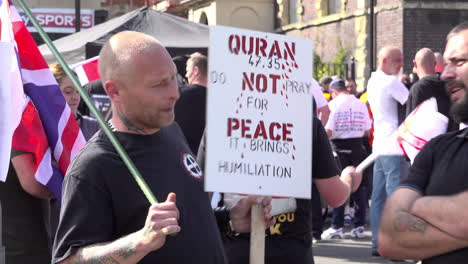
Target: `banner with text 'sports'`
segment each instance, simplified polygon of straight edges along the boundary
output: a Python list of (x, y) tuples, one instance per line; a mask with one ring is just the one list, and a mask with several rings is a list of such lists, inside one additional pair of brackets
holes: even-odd
[(312, 97), (310, 89), (312, 84), (313, 46), (312, 40), (220, 26), (215, 26), (210, 29), (208, 102), (207, 111), (207, 129), (206, 168), (205, 189), (209, 191), (305, 198), (311, 198), (312, 163)]

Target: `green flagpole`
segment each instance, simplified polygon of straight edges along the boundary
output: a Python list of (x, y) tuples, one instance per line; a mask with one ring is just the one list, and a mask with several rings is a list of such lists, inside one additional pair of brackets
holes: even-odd
[(153, 205), (158, 203), (156, 198), (139, 172), (130, 158), (106, 123), (101, 114), (94, 105), (86, 92), (82, 87), (80, 83), (52, 42), (23, 0), (17, 0), (20, 4), (23, 10), (27, 15), (40, 35), (61, 65), (81, 96), (81, 97), (96, 118), (100, 126), (108, 137), (122, 159), (126, 165), (142, 191), (150, 203)]

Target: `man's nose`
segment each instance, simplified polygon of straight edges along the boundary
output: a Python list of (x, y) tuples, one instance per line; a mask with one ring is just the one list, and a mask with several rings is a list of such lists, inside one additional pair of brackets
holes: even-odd
[(447, 64), (444, 69), (441, 75), (441, 79), (443, 80), (447, 80), (454, 79), (456, 77), (455, 70), (455, 66), (451, 64)]
[(171, 84), (170, 91), (170, 98), (174, 98), (172, 99), (177, 100), (180, 96), (179, 88), (177, 84), (177, 82), (174, 82), (172, 86)]

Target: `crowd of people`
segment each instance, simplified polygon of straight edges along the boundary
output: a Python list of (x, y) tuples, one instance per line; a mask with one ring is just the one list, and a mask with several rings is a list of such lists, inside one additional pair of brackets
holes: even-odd
[[(47, 188), (34, 180), (33, 154), (12, 149), (11, 164), (6, 183), (0, 182), (0, 201), (3, 209), (2, 236), (6, 251), (6, 264), (47, 263), (249, 263), (250, 211), (253, 204), (261, 202), (266, 226), (265, 263), (313, 263), (312, 241), (344, 238), (345, 213), (352, 204), (353, 226), (349, 236), (358, 239), (365, 238), (364, 231), (369, 223), (372, 233), (371, 256), (395, 259), (421, 260), (425, 263), (463, 263), (468, 255), (468, 229), (464, 222), (464, 202), (468, 195), (468, 183), (463, 176), (468, 169), (466, 165), (468, 130), (463, 127), (468, 121), (468, 22), (454, 28), (448, 35), (444, 55), (423, 47), (414, 56), (413, 80), (399, 76), (403, 65), (403, 50), (389, 45), (379, 50), (377, 70), (372, 73), (365, 89), (358, 89), (354, 79), (343, 80), (340, 76), (325, 76), (318, 81), (312, 80), (312, 94), (314, 98), (312, 173), (313, 184), (312, 199), (295, 199), (295, 210), (272, 215), (271, 197), (246, 196), (233, 204), (227, 203), (224, 194), (211, 195), (203, 190), (203, 171), (205, 156), (205, 122), (208, 64), (207, 57), (199, 52), (186, 57), (183, 74), (160, 42), (151, 36), (131, 31), (119, 32), (109, 39), (100, 52), (99, 71), (101, 78), (97, 84), (111, 105), (106, 114), (108, 124), (160, 202), (151, 206), (107, 137), (100, 129), (95, 119), (80, 111), (80, 96), (58, 63), (50, 66), (65, 99), (80, 126), (87, 143), (71, 164), (64, 179), (61, 202), (57, 201)], [(436, 98), (439, 112), (449, 119), (447, 133), (428, 142), (411, 165), (403, 155), (396, 140), (390, 140), (403, 119), (421, 103), (432, 97)], [(363, 173), (354, 170), (371, 152), (379, 154), (372, 167)], [(330, 227), (323, 232), (322, 211), (323, 205), (332, 207)], [(197, 173), (190, 172), (184, 165), (184, 160), (195, 162), (198, 169)]]

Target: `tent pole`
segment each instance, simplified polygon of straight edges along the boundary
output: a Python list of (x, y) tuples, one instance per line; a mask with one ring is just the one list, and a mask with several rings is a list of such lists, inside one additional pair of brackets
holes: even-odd
[(79, 32), (81, 29), (81, 6), (80, 4), (81, 0), (75, 0), (75, 32)]

